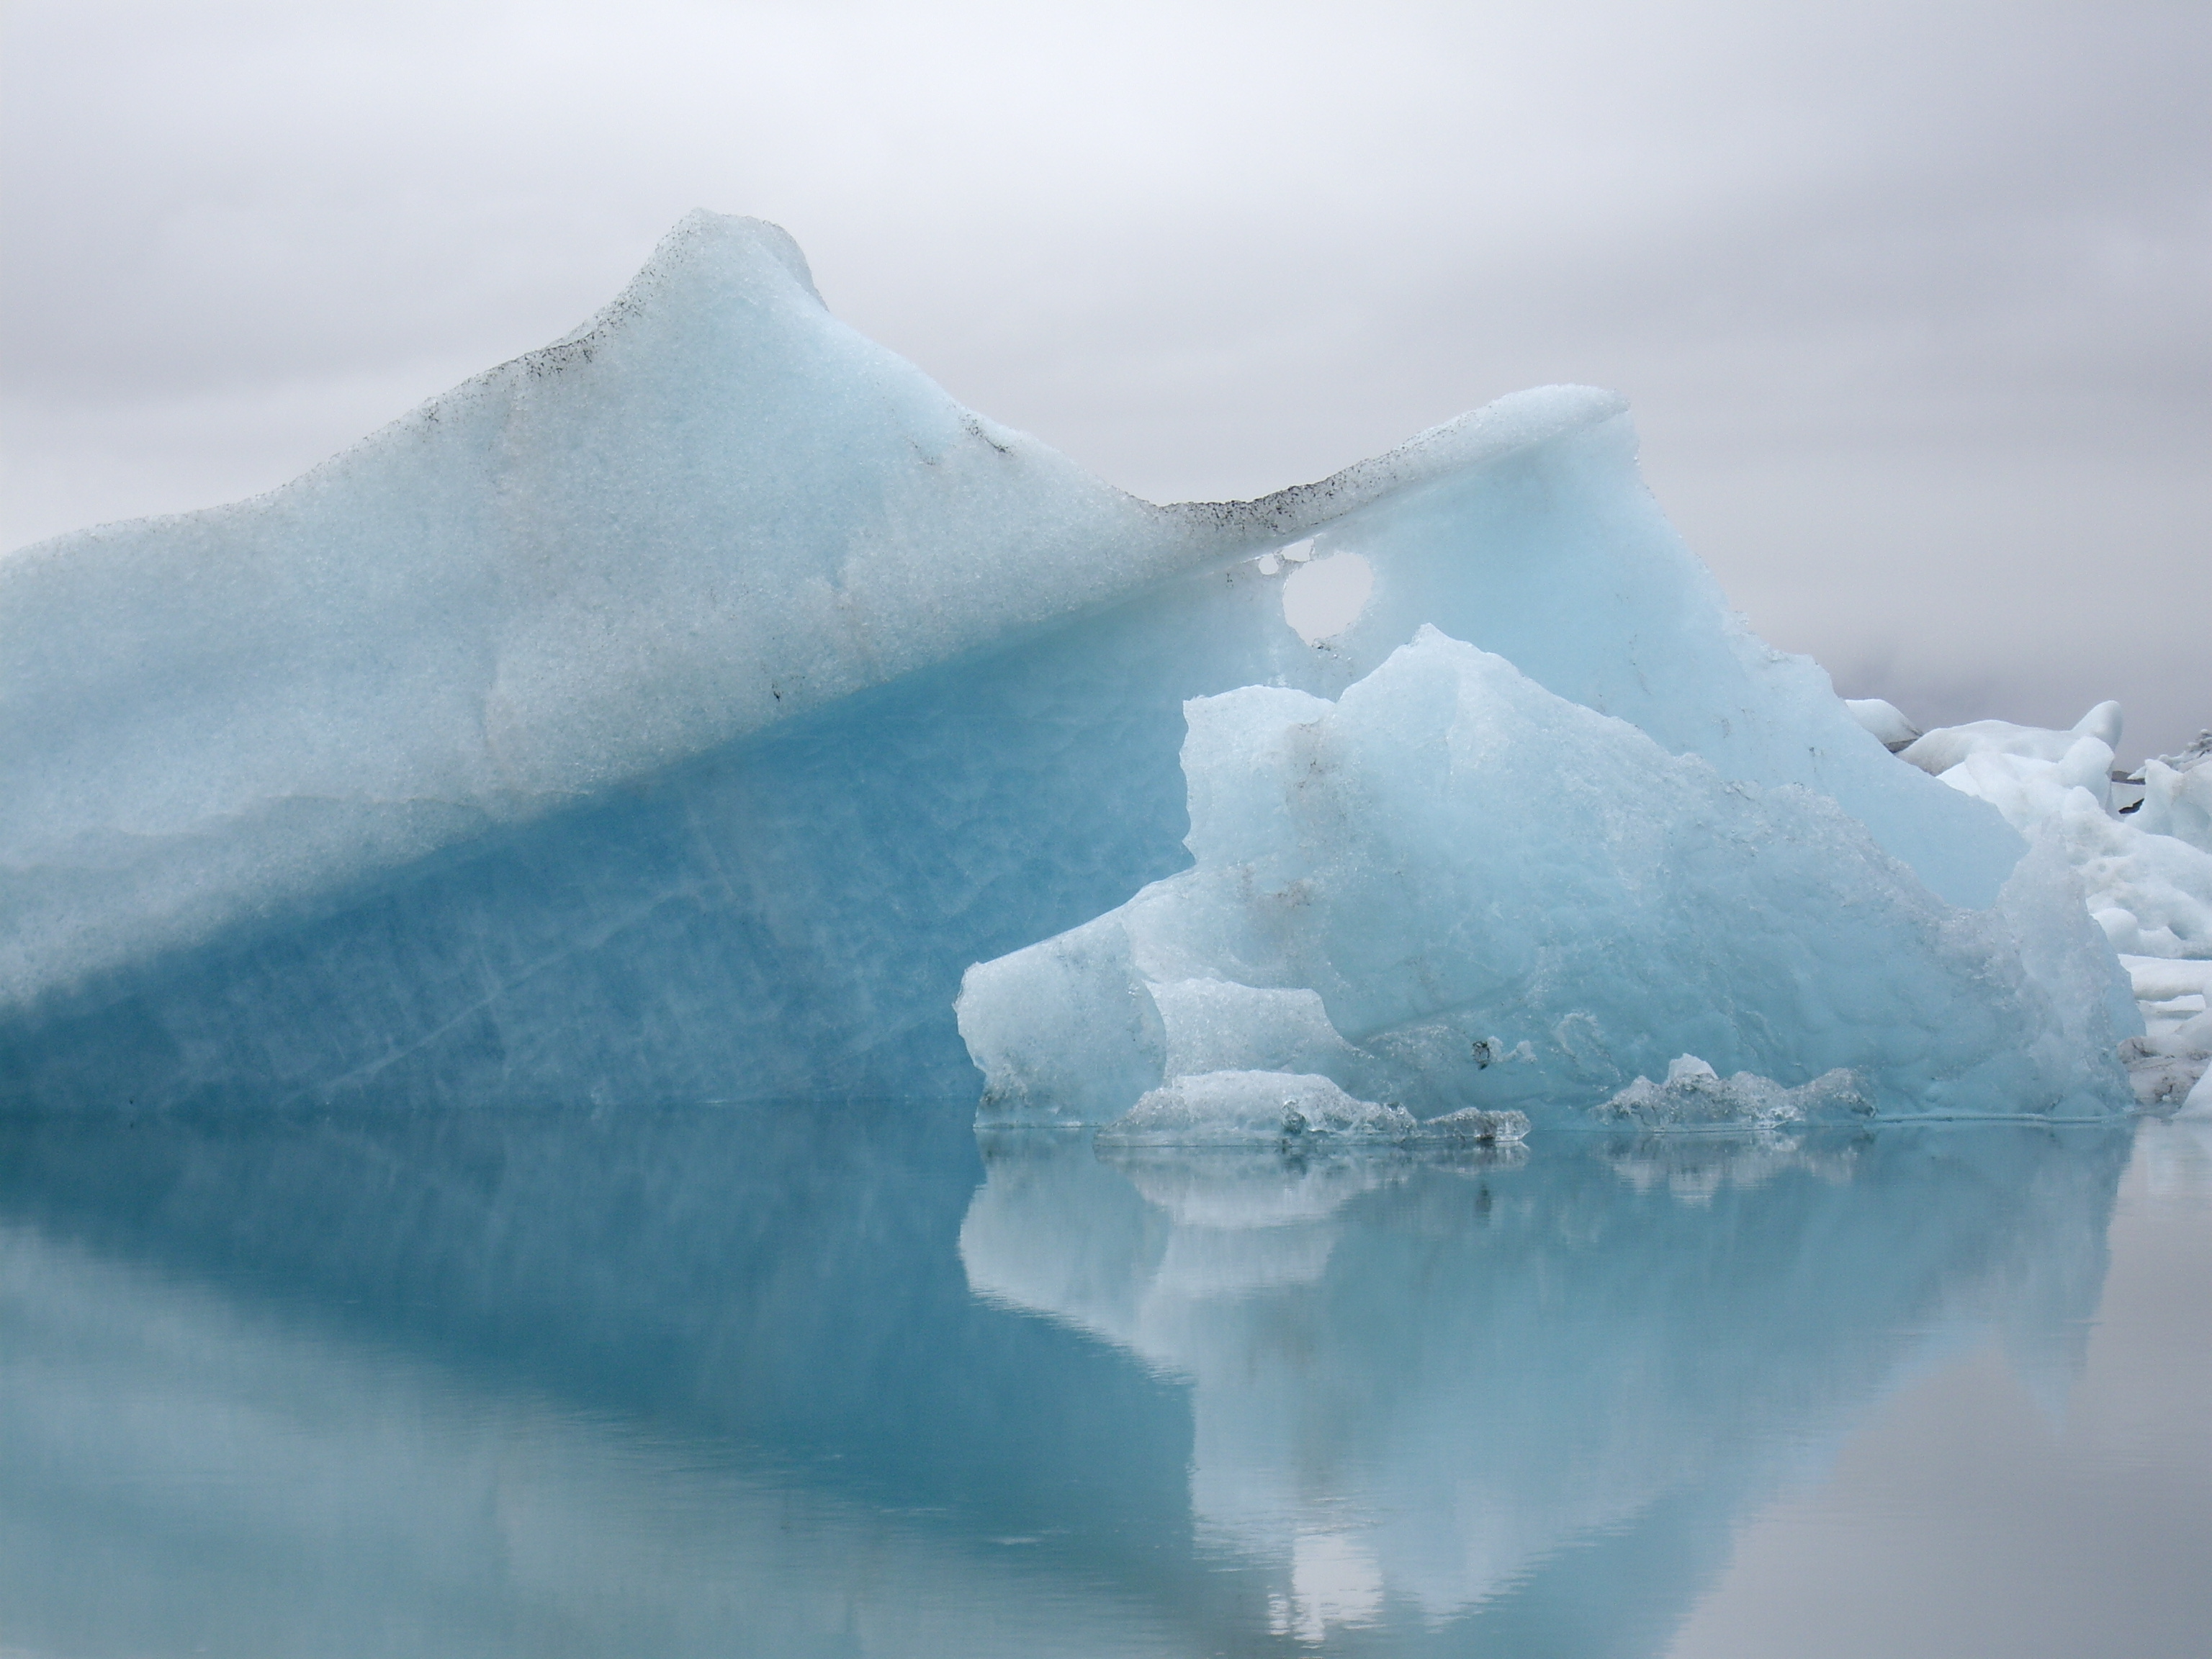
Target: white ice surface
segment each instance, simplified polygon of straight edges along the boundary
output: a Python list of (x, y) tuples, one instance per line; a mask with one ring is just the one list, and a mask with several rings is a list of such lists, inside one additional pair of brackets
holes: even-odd
[(1938, 775), (1946, 784), (1993, 805), (2022, 836), (2056, 843), (2083, 883), (2086, 902), (2118, 951), (2132, 956), (2212, 957), (2212, 769), (2197, 764), (2185, 773), (2157, 759), (2146, 763), (2143, 805), (2125, 817), (2114, 811), (2111, 779), (2119, 728), (2118, 704), (2101, 703), (2070, 732), (2058, 732), (1991, 720), (1929, 732), (1902, 753), (1903, 758)]
[(1500, 657), (1426, 629), (1336, 701), (1261, 685), (1189, 702), (1184, 755), (1195, 865), (1080, 928), (969, 970), (958, 1006), (962, 1032), (987, 1079), (985, 1117), (1105, 1122), (1198, 1062), (1324, 1074), (1352, 1096), (1429, 1115), (1462, 1106), (1519, 1107), (1551, 1121), (1618, 1100), (1628, 1116), (1680, 1115), (1695, 1086), (1630, 1085), (1687, 1053), (1758, 1079), (1792, 1111), (2099, 1115), (2126, 1099), (2114, 1048), (2138, 1025), (2126, 982), (2087, 915), (2072, 873), (2047, 849), (2023, 861), (1992, 910), (1948, 906), (1824, 794), (1730, 781), (1702, 759), (1670, 755), (1642, 731), (1546, 690)]
[(1853, 719), (1887, 748), (1899, 749), (1917, 739), (1923, 733), (1893, 704), (1883, 699), (1845, 699), (1845, 706)]
[(2204, 1080), (2212, 1072), (2212, 961), (2122, 956), (2145, 1022), (2145, 1033), (2124, 1043), (2122, 1050), (2138, 1101), (2148, 1109), (2162, 1112), (2212, 1103)]
[(1415, 1120), (1400, 1109), (1353, 1098), (1327, 1077), (1267, 1071), (1224, 1071), (1180, 1076), (1142, 1097), (1128, 1113), (1100, 1132), (1102, 1142), (1171, 1146), (1237, 1145), (1334, 1139), (1392, 1141), (1411, 1135)]
[(2122, 1048), (2137, 1101), (2150, 1110), (2172, 1111), (2212, 1069), (2212, 1020), (2204, 1014), (2204, 983), (2212, 959), (2212, 741), (2203, 738), (2180, 754), (2149, 759), (2142, 769), (2143, 797), (2133, 811), (2114, 810), (2114, 748), (2121, 732), (2120, 706), (2109, 701), (2094, 708), (2069, 732), (2058, 732), (1992, 720), (1931, 731), (1902, 751), (1902, 758), (1940, 775), (1942, 782), (1996, 806), (2021, 835), (2065, 859), (2082, 884), (2085, 903), (2127, 966), (2146, 1029)]
[(2142, 769), (2143, 797), (2134, 816), (2136, 829), (2179, 839), (2208, 854), (2212, 854), (2212, 731), (2207, 731), (2181, 753), (2148, 759)]
[(2122, 710), (2118, 702), (2109, 701), (2096, 705), (2069, 731), (2062, 732), (1990, 720), (1931, 730), (1921, 735), (1902, 752), (1905, 760), (1937, 776), (1973, 756), (1991, 754), (2055, 763), (2067, 758), (2083, 738), (2094, 738), (2109, 752), (2118, 745), (2122, 730)]

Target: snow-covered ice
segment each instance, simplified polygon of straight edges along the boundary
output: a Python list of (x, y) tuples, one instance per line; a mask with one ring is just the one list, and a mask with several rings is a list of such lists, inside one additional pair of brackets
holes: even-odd
[(2136, 829), (2181, 840), (2208, 854), (2212, 854), (2212, 731), (2205, 731), (2183, 752), (2147, 759), (2142, 769), (2142, 796), (2134, 812)]
[(2070, 731), (2061, 732), (1990, 719), (1919, 734), (1902, 752), (1905, 760), (1937, 776), (1974, 757), (1987, 756), (2063, 763), (2070, 756), (2087, 756), (2101, 746), (2107, 768), (2121, 734), (2123, 718), (2119, 703), (2109, 701), (2095, 705)]

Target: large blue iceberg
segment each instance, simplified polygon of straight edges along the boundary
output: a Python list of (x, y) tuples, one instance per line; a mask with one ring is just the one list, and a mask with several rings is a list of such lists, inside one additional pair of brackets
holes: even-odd
[[(1614, 1069), (1686, 1051), (1798, 1087), (1812, 1066), (1855, 1069), (1882, 1111), (2089, 1112), (2125, 1097), (2109, 1051), (2133, 1018), (2109, 950), (2074, 927), (2081, 901), (2058, 869), (2016, 878), (2026, 843), (1995, 808), (1897, 760), (1850, 715), (1816, 665), (1768, 648), (1735, 617), (1640, 483), (1628, 416), (1611, 393), (1555, 386), (1509, 398), (1326, 481), (1249, 502), (1152, 507), (974, 414), (824, 310), (796, 247), (772, 225), (701, 214), (678, 227), (620, 299), (574, 335), (468, 382), (285, 488), (227, 508), (76, 532), (0, 558), (0, 1096), (60, 1103), (285, 1097), (677, 1099), (970, 1091), (976, 1077), (951, 1015), (963, 970), (1075, 929), (1191, 865), (1181, 752), (1187, 699), (1346, 698), (1428, 625), (1667, 764), (1696, 763), (1714, 846), (1815, 820), (1850, 860), (1818, 878), (1877, 940), (1948, 928), (1940, 1032), (1820, 1005), (1847, 973), (1802, 988), (1814, 1029), (1856, 1031), (1851, 1042), (1750, 1028), (1699, 997), (1738, 998), (1770, 957), (1701, 955), (1694, 932), (1668, 947), (1709, 970), (1692, 986), (1657, 986)], [(1762, 892), (1773, 940), (1815, 926), (1780, 885)], [(2055, 1036), (1995, 1064), (2029, 1008), (2051, 1010)], [(1451, 927), (1447, 905), (1409, 896), (1407, 925)], [(1595, 951), (1623, 917), (1588, 913), (1580, 948)], [(1430, 1064), (1424, 1109), (1467, 1094)], [(1553, 766), (1582, 768), (1570, 717)], [(1741, 937), (1742, 917), (1712, 915), (1712, 940)]]

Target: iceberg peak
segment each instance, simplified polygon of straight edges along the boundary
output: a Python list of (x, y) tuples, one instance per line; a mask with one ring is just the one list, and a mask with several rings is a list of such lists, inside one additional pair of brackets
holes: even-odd
[(826, 312), (805, 254), (790, 234), (770, 221), (698, 209), (690, 213), (662, 237), (641, 270), (613, 300), (565, 336), (513, 362), (534, 365), (536, 372), (554, 371), (574, 356), (574, 347), (605, 339), (650, 311), (663, 307), (676, 311), (728, 311), (732, 301), (764, 310), (790, 297), (779, 290), (793, 286)]

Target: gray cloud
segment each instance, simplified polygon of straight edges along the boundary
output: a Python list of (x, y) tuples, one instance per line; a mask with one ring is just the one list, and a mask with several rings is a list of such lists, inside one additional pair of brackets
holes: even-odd
[(1097, 6), (781, 4), (18, 4), (5, 14), (1, 192), (7, 544), (106, 517), (194, 506), (276, 483), (455, 379), (561, 332), (608, 298), (673, 219), (695, 204), (774, 217), (800, 237), (833, 307), (975, 404), (1154, 498), (1253, 494), (1325, 472), (1518, 385), (1574, 379), (1620, 386), (1636, 401), (1654, 489), (1763, 632), (1930, 720), (1992, 714), (2063, 722), (2106, 694), (2129, 702), (2130, 749), (2172, 747), (2212, 715), (2205, 639), (2212, 613), (2212, 191), (2205, 184), (2212, 17), (2198, 4)]

